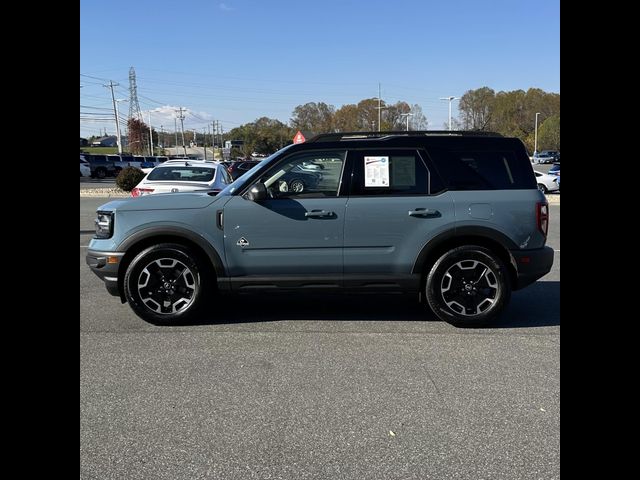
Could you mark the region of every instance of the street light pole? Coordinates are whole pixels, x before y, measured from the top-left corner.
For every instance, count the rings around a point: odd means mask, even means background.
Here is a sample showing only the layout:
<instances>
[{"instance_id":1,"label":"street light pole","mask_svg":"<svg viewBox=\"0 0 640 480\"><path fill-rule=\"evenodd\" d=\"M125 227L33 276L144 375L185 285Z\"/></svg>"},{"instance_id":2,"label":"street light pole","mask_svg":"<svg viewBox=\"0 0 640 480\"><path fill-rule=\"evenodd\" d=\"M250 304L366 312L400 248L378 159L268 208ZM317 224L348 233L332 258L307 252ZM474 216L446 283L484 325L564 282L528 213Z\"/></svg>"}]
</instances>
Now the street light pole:
<instances>
[{"instance_id":1,"label":"street light pole","mask_svg":"<svg viewBox=\"0 0 640 480\"><path fill-rule=\"evenodd\" d=\"M441 100L448 100L449 102L449 115L448 130L450 131L452 130L452 126L451 121L452 123L452 118L451 101L459 99L459 97L451 96L447 97L440 97Z\"/></svg>"},{"instance_id":2,"label":"street light pole","mask_svg":"<svg viewBox=\"0 0 640 480\"><path fill-rule=\"evenodd\" d=\"M405 116L406 118L406 131L409 131L409 116L413 116L415 114L409 113L403 113L399 115L401 116Z\"/></svg>"},{"instance_id":3,"label":"street light pole","mask_svg":"<svg viewBox=\"0 0 640 480\"><path fill-rule=\"evenodd\" d=\"M540 112L536 112L535 117L535 126L534 145L534 157L537 153L537 137L538 121L538 117L540 114Z\"/></svg>"}]
</instances>

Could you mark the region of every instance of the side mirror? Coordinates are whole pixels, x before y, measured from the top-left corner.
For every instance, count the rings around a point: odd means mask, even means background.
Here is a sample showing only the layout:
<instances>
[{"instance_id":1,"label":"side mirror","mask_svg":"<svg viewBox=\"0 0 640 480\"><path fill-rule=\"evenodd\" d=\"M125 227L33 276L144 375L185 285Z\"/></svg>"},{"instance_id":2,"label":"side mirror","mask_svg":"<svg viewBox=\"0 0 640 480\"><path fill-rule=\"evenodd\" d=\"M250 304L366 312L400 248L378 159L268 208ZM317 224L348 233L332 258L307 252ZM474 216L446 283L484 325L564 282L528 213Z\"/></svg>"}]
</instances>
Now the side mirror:
<instances>
[{"instance_id":1,"label":"side mirror","mask_svg":"<svg viewBox=\"0 0 640 480\"><path fill-rule=\"evenodd\" d=\"M257 182L244 194L244 198L251 201L256 202L260 202L268 197L266 186L261 182Z\"/></svg>"}]
</instances>

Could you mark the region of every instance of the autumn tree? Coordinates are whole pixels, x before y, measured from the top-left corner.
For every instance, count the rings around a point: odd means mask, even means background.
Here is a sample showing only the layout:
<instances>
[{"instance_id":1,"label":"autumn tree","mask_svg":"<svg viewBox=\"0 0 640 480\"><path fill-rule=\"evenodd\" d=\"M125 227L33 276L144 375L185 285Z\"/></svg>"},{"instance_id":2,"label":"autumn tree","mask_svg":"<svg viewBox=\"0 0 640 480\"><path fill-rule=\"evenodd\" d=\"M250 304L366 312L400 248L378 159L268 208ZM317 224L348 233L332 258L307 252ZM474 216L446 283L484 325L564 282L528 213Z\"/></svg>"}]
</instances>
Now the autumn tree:
<instances>
[{"instance_id":1,"label":"autumn tree","mask_svg":"<svg viewBox=\"0 0 640 480\"><path fill-rule=\"evenodd\" d=\"M336 108L332 105L328 105L322 102L317 103L311 102L306 104L295 107L291 120L291 124L294 129L307 131L315 134L324 133L331 133L333 130L333 116Z\"/></svg>"},{"instance_id":2,"label":"autumn tree","mask_svg":"<svg viewBox=\"0 0 640 480\"><path fill-rule=\"evenodd\" d=\"M130 118L127 123L128 131L128 137L129 151L134 154L140 155L144 154L148 146L148 126L140 120L136 118Z\"/></svg>"},{"instance_id":3,"label":"autumn tree","mask_svg":"<svg viewBox=\"0 0 640 480\"><path fill-rule=\"evenodd\" d=\"M483 87L478 89L466 91L461 98L458 107L460 114L460 119L463 129L468 130L489 130L490 128L493 110L493 105L495 98L495 91L488 87Z\"/></svg>"},{"instance_id":4,"label":"autumn tree","mask_svg":"<svg viewBox=\"0 0 640 480\"><path fill-rule=\"evenodd\" d=\"M359 129L358 124L358 107L354 104L345 104L335 112L333 121L335 132L345 132L356 131Z\"/></svg>"}]
</instances>

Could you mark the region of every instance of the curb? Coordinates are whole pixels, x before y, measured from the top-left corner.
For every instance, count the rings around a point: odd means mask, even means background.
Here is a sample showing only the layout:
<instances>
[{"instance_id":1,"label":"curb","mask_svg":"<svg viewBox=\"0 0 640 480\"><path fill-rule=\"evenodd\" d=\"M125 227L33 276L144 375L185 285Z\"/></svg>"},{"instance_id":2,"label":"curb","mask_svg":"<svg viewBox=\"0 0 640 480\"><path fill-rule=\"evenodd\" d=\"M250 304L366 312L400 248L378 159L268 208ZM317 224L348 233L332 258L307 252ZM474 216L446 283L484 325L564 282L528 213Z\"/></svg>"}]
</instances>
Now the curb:
<instances>
[{"instance_id":1,"label":"curb","mask_svg":"<svg viewBox=\"0 0 640 480\"><path fill-rule=\"evenodd\" d=\"M124 198L131 197L130 193L121 190L117 188L94 188L92 189L80 189L80 197L89 197Z\"/></svg>"}]
</instances>

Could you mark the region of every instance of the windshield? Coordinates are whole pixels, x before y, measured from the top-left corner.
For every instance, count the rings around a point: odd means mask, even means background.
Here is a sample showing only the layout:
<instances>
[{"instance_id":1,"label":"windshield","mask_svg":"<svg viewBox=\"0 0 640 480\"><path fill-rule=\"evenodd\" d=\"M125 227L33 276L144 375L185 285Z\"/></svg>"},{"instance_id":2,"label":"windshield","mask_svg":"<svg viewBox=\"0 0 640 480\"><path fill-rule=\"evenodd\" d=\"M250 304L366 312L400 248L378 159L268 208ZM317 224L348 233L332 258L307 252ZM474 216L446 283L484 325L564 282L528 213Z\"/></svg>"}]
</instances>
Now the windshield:
<instances>
[{"instance_id":1,"label":"windshield","mask_svg":"<svg viewBox=\"0 0 640 480\"><path fill-rule=\"evenodd\" d=\"M281 149L263 160L257 164L252 168L236 179L233 183L229 185L221 191L218 195L220 196L231 195L237 190L242 188L249 177L253 176L253 173L260 169L272 161L276 157L294 145L295 144L290 144Z\"/></svg>"}]
</instances>

